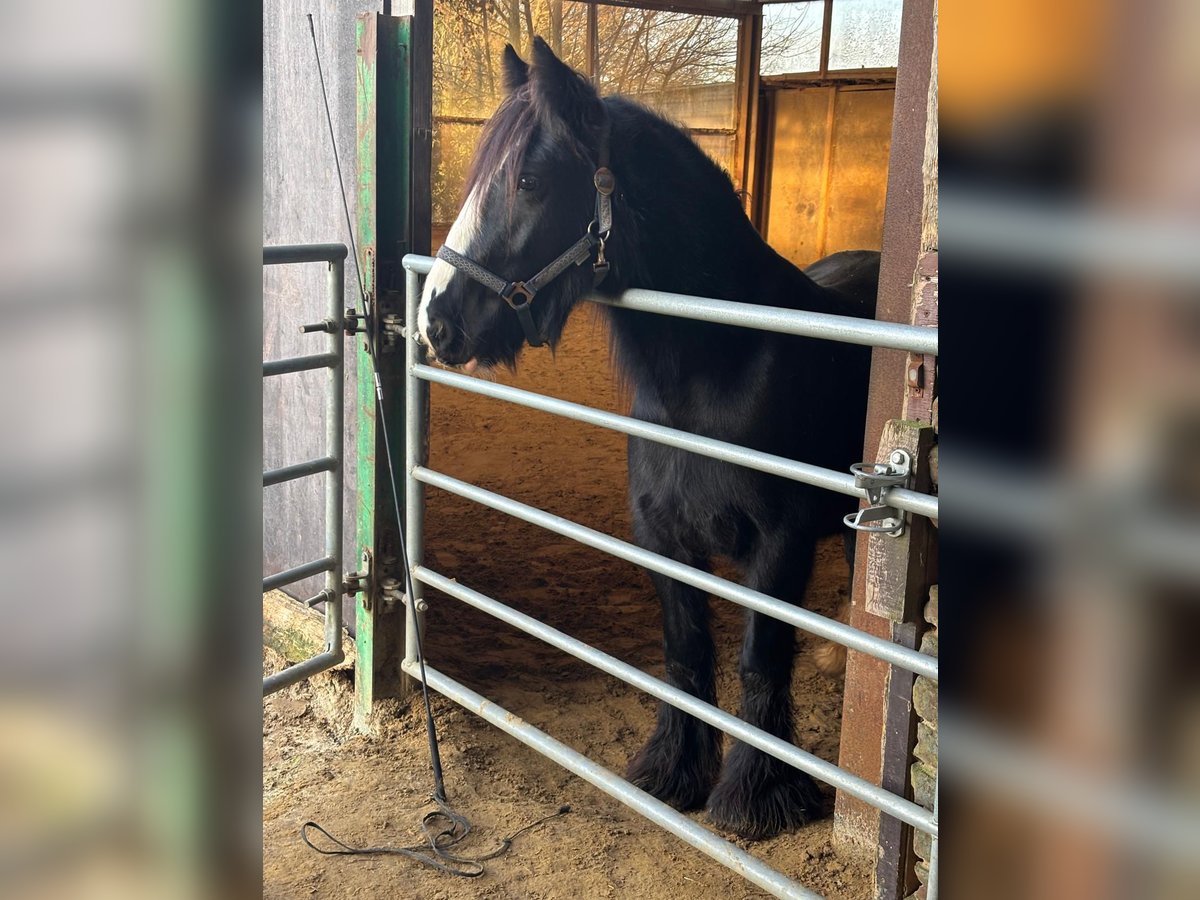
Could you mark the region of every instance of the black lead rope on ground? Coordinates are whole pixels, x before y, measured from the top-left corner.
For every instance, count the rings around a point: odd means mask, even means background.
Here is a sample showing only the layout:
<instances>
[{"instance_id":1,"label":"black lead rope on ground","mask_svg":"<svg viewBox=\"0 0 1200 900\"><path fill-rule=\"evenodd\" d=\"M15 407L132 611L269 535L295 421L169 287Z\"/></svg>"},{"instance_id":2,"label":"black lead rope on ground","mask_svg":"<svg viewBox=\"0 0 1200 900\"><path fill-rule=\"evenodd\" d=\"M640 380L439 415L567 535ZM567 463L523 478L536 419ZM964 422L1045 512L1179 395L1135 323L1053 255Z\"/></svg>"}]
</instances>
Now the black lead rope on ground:
<instances>
[{"instance_id":1,"label":"black lead rope on ground","mask_svg":"<svg viewBox=\"0 0 1200 900\"><path fill-rule=\"evenodd\" d=\"M401 558L410 619L416 639L421 687L434 786L432 800L438 808L427 813L420 823L426 843L403 847L379 847L355 848L341 841L316 822L306 822L299 833L303 842L313 850L324 855L360 856L377 855L393 855L405 857L450 875L474 878L485 873L483 862L499 857L508 851L517 837L546 822L570 812L570 805L563 805L554 813L522 827L502 840L498 848L487 854L475 857L458 856L448 851L463 841L472 831L471 823L448 805L435 725L425 673L423 639L415 606L412 576L403 529L398 527ZM371 327L375 312L369 305L359 261L340 164L312 14L308 19L329 133L364 314L367 320L366 347L372 366L380 428L383 434L385 455L397 524L402 522L401 509L387 425L383 392ZM334 849L317 847L309 837L310 829L318 832L335 845Z\"/></svg>"},{"instance_id":2,"label":"black lead rope on ground","mask_svg":"<svg viewBox=\"0 0 1200 900\"><path fill-rule=\"evenodd\" d=\"M570 812L570 805L562 805L557 812L524 826L501 840L500 845L489 853L475 857L459 856L448 851L467 837L472 829L468 822L435 798L439 808L428 813L422 818L422 830L427 843L408 846L352 847L334 836L316 822L306 822L301 829L302 841L312 849L324 855L359 856L397 855L421 863L444 873L460 877L474 878L485 874L484 862L502 856L511 848L515 839L524 833L547 822ZM309 830L317 831L333 844L333 848L317 846L309 836ZM450 824L437 828L438 819L443 819ZM436 856L428 855L430 849Z\"/></svg>"}]
</instances>

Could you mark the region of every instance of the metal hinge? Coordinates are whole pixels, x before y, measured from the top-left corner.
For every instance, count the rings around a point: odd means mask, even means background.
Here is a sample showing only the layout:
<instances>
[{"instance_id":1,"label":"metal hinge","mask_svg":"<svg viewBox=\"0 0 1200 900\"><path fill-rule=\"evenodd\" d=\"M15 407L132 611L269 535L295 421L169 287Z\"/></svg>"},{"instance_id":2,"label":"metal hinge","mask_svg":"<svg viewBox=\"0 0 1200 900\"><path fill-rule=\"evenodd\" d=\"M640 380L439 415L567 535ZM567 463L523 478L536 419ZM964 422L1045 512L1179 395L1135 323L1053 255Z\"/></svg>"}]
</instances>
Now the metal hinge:
<instances>
[{"instance_id":1,"label":"metal hinge","mask_svg":"<svg viewBox=\"0 0 1200 900\"><path fill-rule=\"evenodd\" d=\"M350 336L365 332L366 328L365 315L360 315L356 307L349 307L345 309L343 318L345 333Z\"/></svg>"},{"instance_id":2,"label":"metal hinge","mask_svg":"<svg viewBox=\"0 0 1200 900\"><path fill-rule=\"evenodd\" d=\"M407 605L408 599L401 581L396 578L384 578L381 583L384 611L391 612L398 606ZM419 598L417 606L419 612L427 609L428 605L424 598Z\"/></svg>"},{"instance_id":3,"label":"metal hinge","mask_svg":"<svg viewBox=\"0 0 1200 900\"><path fill-rule=\"evenodd\" d=\"M884 534L898 537L903 533L905 525L904 513L882 502L883 490L894 487L908 487L912 466L910 454L906 450L896 449L891 452L886 463L858 463L851 466L850 471L855 477L855 486L865 491L869 505L844 517L845 525L859 531Z\"/></svg>"}]
</instances>

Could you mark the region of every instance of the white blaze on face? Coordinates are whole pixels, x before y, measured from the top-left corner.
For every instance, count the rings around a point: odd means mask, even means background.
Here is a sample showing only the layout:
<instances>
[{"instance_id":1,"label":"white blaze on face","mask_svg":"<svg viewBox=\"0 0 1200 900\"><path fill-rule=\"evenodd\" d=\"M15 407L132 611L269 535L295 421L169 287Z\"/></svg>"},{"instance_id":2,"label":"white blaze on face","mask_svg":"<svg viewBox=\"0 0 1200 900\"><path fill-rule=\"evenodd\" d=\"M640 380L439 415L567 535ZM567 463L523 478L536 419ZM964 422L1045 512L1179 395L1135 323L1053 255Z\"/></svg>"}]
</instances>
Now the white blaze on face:
<instances>
[{"instance_id":1,"label":"white blaze on face","mask_svg":"<svg viewBox=\"0 0 1200 900\"><path fill-rule=\"evenodd\" d=\"M468 196L458 216L449 231L445 244L455 251L465 255L469 253L470 247L477 236L480 224L479 186L477 185ZM418 316L418 329L422 339L427 346L431 346L428 336L429 319L428 310L434 294L445 291L456 269L442 259L436 259L425 281Z\"/></svg>"}]
</instances>

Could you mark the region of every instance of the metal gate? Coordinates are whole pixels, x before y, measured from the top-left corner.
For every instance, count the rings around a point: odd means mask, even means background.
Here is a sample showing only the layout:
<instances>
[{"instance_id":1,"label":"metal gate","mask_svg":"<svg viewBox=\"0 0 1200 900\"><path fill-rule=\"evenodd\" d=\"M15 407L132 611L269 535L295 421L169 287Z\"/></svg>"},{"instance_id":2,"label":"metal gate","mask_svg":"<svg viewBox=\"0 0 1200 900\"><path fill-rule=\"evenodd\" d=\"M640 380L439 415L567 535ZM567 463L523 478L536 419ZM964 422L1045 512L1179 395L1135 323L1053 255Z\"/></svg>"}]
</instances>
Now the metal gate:
<instances>
[{"instance_id":1,"label":"metal gate","mask_svg":"<svg viewBox=\"0 0 1200 900\"><path fill-rule=\"evenodd\" d=\"M266 695L341 663L345 657L342 648L343 541L342 498L344 478L343 428L344 418L343 376L345 347L343 293L346 246L339 243L326 244L284 245L263 248L263 266L324 262L328 268L329 317L319 323L301 326L305 332L323 332L327 335L325 352L263 362L263 377L278 377L305 371L327 369L325 404L325 454L320 458L263 471L263 488L297 479L325 473L325 554L322 558L310 561L263 578L263 592L274 590L320 573L325 572L325 588L304 602L310 607L325 603L324 651L264 679L262 692Z\"/></svg>"},{"instance_id":2,"label":"metal gate","mask_svg":"<svg viewBox=\"0 0 1200 900\"><path fill-rule=\"evenodd\" d=\"M423 609L422 586L432 587L535 637L912 826L931 835L932 849L927 897L936 900L938 843L937 800L933 812L848 772L601 651L423 565L424 493L427 484L502 512L787 623L937 682L938 660L539 509L432 470L426 466L428 382L435 383L588 423L847 495L868 499L880 518L890 511L938 518L938 498L901 487L865 486L862 478L624 416L424 365L424 351L411 328L406 339L406 429L405 456L406 530L414 586L413 613ZM428 686L472 711L777 897L820 899L819 896L586 757L430 666L418 664L418 646L410 616L406 616L404 672ZM622 308L794 335L938 355L937 329L633 289L614 301L595 296L594 301ZM428 274L433 258L410 255L405 257L407 322L417 322L421 275Z\"/></svg>"}]
</instances>

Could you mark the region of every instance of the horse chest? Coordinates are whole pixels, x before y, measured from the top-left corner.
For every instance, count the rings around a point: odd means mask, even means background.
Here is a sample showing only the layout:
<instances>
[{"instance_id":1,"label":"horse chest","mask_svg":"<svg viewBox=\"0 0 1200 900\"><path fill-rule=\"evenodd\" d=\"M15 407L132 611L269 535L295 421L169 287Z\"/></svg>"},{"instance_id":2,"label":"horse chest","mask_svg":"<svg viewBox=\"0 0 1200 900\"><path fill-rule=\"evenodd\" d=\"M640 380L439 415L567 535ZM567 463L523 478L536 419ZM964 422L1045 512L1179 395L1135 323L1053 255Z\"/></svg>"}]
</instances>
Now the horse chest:
<instances>
[{"instance_id":1,"label":"horse chest","mask_svg":"<svg viewBox=\"0 0 1200 900\"><path fill-rule=\"evenodd\" d=\"M630 492L634 515L639 527L654 534L665 542L701 555L720 554L739 555L758 530L755 523L762 521L766 509L763 492L755 474L731 465L672 448L634 439L630 445Z\"/></svg>"}]
</instances>

